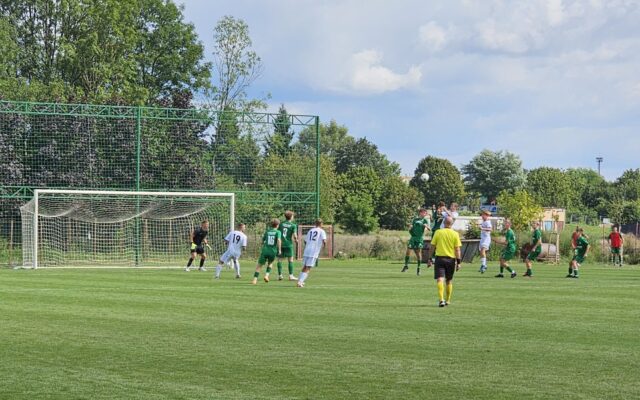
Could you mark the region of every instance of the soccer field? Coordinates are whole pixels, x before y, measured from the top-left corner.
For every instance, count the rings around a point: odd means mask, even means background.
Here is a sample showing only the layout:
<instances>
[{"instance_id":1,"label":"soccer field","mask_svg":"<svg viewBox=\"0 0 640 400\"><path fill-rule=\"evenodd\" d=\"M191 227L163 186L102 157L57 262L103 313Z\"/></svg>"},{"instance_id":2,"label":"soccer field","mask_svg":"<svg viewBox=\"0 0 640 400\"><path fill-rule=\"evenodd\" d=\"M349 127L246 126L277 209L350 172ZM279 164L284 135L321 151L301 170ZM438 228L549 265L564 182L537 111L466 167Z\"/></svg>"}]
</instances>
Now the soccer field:
<instances>
[{"instance_id":1,"label":"soccer field","mask_svg":"<svg viewBox=\"0 0 640 400\"><path fill-rule=\"evenodd\" d=\"M640 399L640 269L636 267L613 268L585 263L579 279L565 279L566 266L535 265L535 278L493 279L497 268L493 262L487 274L477 274L477 266L466 265L456 276L452 305L439 309L431 268L416 278L414 268L403 274L399 263L364 260L322 262L301 290L289 281L249 284L253 262L243 261L243 280L233 280L231 271L224 271L221 281L214 281L211 273L145 269L0 270L0 399L13 399L515 399ZM524 265L515 264L520 274Z\"/></svg>"}]
</instances>

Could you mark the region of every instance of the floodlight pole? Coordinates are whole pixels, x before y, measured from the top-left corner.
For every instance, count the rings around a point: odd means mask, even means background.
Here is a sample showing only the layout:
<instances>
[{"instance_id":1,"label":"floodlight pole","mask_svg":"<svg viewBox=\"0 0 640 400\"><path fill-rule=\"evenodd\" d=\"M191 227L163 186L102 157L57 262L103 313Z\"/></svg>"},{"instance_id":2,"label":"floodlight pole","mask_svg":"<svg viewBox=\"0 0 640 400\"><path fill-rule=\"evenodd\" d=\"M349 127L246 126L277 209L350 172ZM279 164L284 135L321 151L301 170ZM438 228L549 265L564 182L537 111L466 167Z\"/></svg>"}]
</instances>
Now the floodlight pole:
<instances>
[{"instance_id":1,"label":"floodlight pole","mask_svg":"<svg viewBox=\"0 0 640 400\"><path fill-rule=\"evenodd\" d=\"M598 166L598 174L601 175L601 164L603 161L603 157L596 157L596 159Z\"/></svg>"}]
</instances>

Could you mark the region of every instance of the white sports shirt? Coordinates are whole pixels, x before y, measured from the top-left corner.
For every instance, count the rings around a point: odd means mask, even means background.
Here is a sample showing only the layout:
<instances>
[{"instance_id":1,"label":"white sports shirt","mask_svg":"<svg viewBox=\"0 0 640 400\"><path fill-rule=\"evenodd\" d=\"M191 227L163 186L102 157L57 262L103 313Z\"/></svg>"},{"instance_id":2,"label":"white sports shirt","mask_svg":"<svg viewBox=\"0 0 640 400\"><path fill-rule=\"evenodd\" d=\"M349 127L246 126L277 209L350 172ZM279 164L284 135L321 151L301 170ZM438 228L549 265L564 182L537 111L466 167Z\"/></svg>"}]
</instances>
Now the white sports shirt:
<instances>
[{"instance_id":1,"label":"white sports shirt","mask_svg":"<svg viewBox=\"0 0 640 400\"><path fill-rule=\"evenodd\" d=\"M242 248L247 246L247 237L244 233L240 231L234 230L227 235L224 240L228 241L228 251L239 256L242 252Z\"/></svg>"},{"instance_id":2,"label":"white sports shirt","mask_svg":"<svg viewBox=\"0 0 640 400\"><path fill-rule=\"evenodd\" d=\"M491 231L489 231L481 230L481 243L484 243L491 242ZM492 224L490 220L486 220L481 222L480 227L482 229L492 229Z\"/></svg>"},{"instance_id":3,"label":"white sports shirt","mask_svg":"<svg viewBox=\"0 0 640 400\"><path fill-rule=\"evenodd\" d=\"M307 233L305 241L306 243L304 252L303 257L318 257L323 246L323 244L326 239L326 232L321 228L317 227L312 229Z\"/></svg>"},{"instance_id":4,"label":"white sports shirt","mask_svg":"<svg viewBox=\"0 0 640 400\"><path fill-rule=\"evenodd\" d=\"M451 217L454 221L458 218L459 214L457 211L451 212L443 211L442 214L442 221L440 229L445 227L444 222L444 221L447 217Z\"/></svg>"}]
</instances>

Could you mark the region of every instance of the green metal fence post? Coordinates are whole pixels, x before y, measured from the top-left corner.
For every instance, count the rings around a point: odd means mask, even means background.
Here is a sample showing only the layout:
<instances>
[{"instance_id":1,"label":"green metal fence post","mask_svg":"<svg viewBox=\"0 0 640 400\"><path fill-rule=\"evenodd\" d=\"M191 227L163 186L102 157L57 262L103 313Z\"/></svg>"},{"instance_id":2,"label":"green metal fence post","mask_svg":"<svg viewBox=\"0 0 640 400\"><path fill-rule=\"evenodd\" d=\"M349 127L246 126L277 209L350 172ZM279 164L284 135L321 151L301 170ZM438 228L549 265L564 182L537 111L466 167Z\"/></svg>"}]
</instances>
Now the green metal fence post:
<instances>
[{"instance_id":1,"label":"green metal fence post","mask_svg":"<svg viewBox=\"0 0 640 400\"><path fill-rule=\"evenodd\" d=\"M141 169L141 122L142 110L139 105L136 109L136 184L135 182L136 187L136 191L140 191Z\"/></svg>"},{"instance_id":2,"label":"green metal fence post","mask_svg":"<svg viewBox=\"0 0 640 400\"><path fill-rule=\"evenodd\" d=\"M136 109L136 183L135 181L136 191L140 191L141 187L141 143L142 127L141 123L142 113L142 109L139 105ZM137 214L135 226L136 232L135 267L140 266L141 250L142 243L141 242L141 223L139 215L140 209L140 198L136 196L136 214Z\"/></svg>"}]
</instances>

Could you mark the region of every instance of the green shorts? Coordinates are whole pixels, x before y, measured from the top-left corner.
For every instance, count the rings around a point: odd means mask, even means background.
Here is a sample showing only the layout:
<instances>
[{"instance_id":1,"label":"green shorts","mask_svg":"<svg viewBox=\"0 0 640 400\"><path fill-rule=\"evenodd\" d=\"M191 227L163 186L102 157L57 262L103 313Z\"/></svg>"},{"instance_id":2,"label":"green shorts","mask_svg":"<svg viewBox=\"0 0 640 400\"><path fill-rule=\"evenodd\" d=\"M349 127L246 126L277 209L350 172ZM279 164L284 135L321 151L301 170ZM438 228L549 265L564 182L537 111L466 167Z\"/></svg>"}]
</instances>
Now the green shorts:
<instances>
[{"instance_id":1,"label":"green shorts","mask_svg":"<svg viewBox=\"0 0 640 400\"><path fill-rule=\"evenodd\" d=\"M508 261L514 258L516 253L515 249L506 248L503 252L502 251L501 257L503 260Z\"/></svg>"},{"instance_id":2,"label":"green shorts","mask_svg":"<svg viewBox=\"0 0 640 400\"><path fill-rule=\"evenodd\" d=\"M582 264L584 261L585 260L585 256L583 255L574 255L573 259L571 259L575 261L579 264Z\"/></svg>"},{"instance_id":3,"label":"green shorts","mask_svg":"<svg viewBox=\"0 0 640 400\"><path fill-rule=\"evenodd\" d=\"M423 242L424 242L422 237L418 238L419 237L411 237L407 245L408 249L422 249L423 247Z\"/></svg>"},{"instance_id":4,"label":"green shorts","mask_svg":"<svg viewBox=\"0 0 640 400\"><path fill-rule=\"evenodd\" d=\"M293 257L294 255L293 247L282 247L281 252L281 257L284 258Z\"/></svg>"},{"instance_id":5,"label":"green shorts","mask_svg":"<svg viewBox=\"0 0 640 400\"><path fill-rule=\"evenodd\" d=\"M536 261L541 252L541 249L538 248L533 250L528 254L527 259L531 261Z\"/></svg>"},{"instance_id":6,"label":"green shorts","mask_svg":"<svg viewBox=\"0 0 640 400\"><path fill-rule=\"evenodd\" d=\"M611 253L614 254L619 254L617 255L621 254L621 248L619 247L615 248L611 248Z\"/></svg>"},{"instance_id":7,"label":"green shorts","mask_svg":"<svg viewBox=\"0 0 640 400\"><path fill-rule=\"evenodd\" d=\"M272 252L262 252L259 257L258 264L262 265L269 264L273 263L275 259L278 255Z\"/></svg>"}]
</instances>

